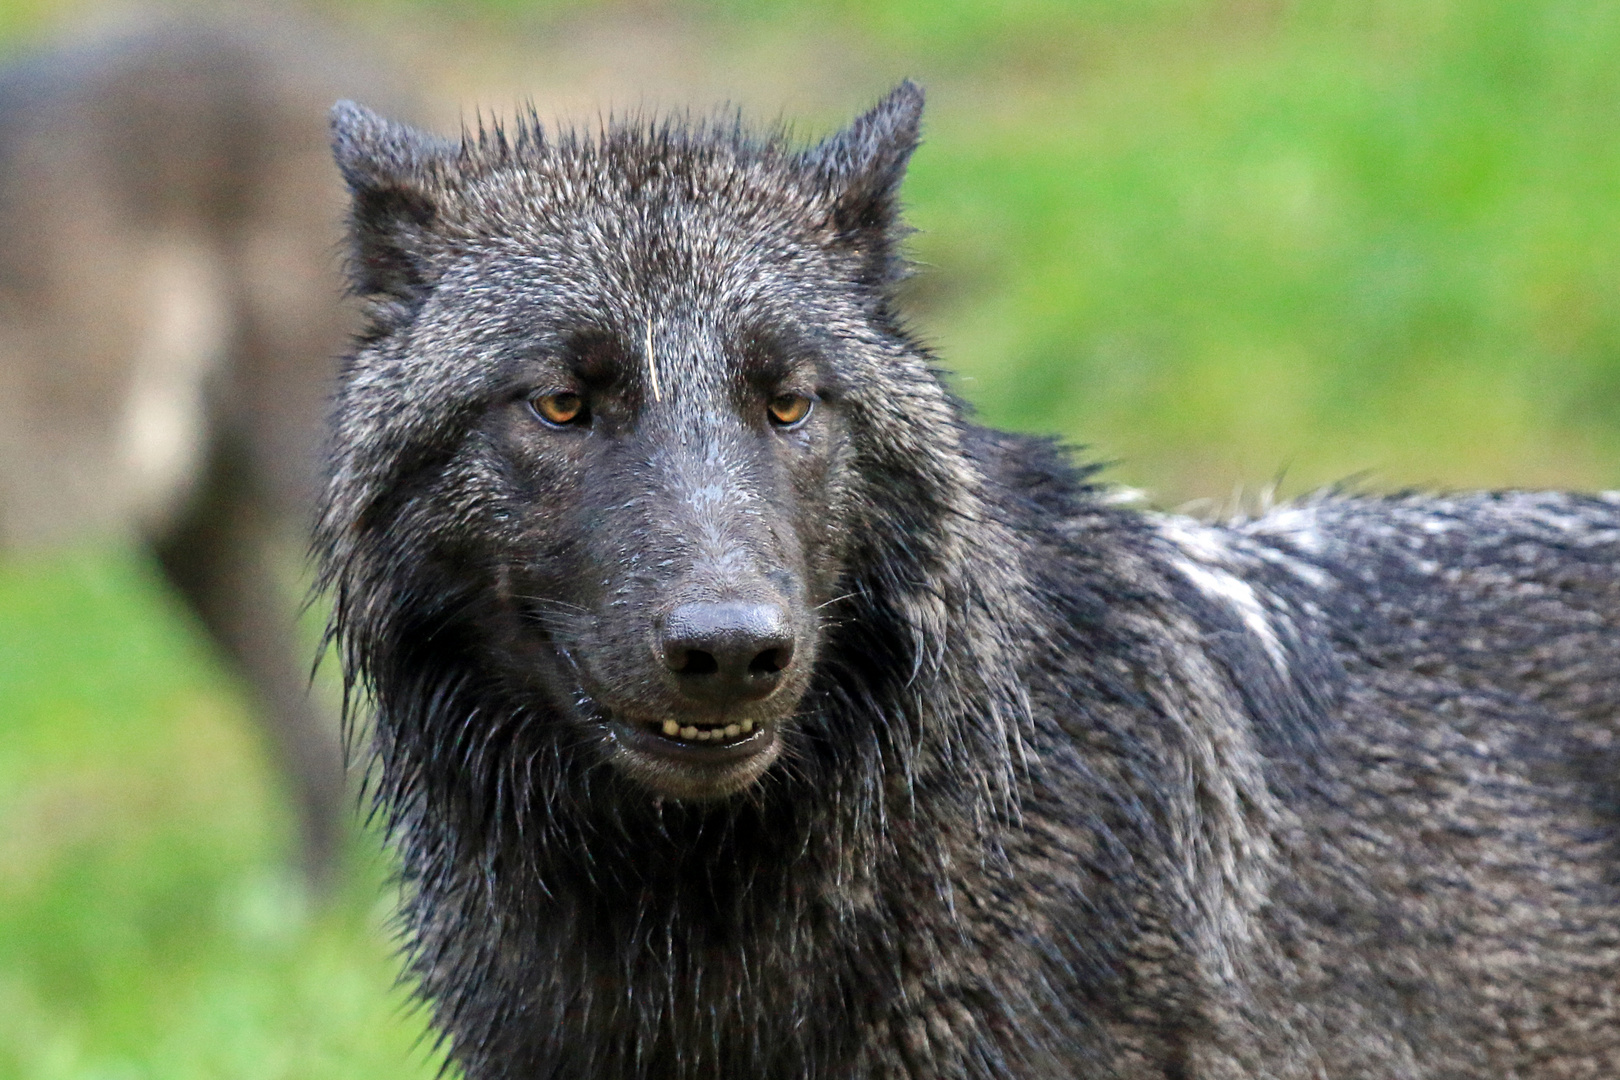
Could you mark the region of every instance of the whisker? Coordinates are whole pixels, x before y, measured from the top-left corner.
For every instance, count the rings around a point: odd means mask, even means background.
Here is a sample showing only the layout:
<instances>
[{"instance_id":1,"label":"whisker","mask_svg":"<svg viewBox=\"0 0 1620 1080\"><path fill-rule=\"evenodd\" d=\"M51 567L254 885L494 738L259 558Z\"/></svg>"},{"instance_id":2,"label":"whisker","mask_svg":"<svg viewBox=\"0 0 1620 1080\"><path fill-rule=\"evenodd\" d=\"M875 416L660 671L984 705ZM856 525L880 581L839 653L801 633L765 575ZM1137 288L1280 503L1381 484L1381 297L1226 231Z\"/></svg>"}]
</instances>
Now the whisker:
<instances>
[{"instance_id":1,"label":"whisker","mask_svg":"<svg viewBox=\"0 0 1620 1080\"><path fill-rule=\"evenodd\" d=\"M565 601L550 597L513 593L513 598L530 603L546 605L559 608L568 608L580 613L589 615L591 609Z\"/></svg>"},{"instance_id":2,"label":"whisker","mask_svg":"<svg viewBox=\"0 0 1620 1080\"><path fill-rule=\"evenodd\" d=\"M539 627L553 638L577 642L596 623L596 617L590 610L581 606L549 597L513 594L513 598L521 603L523 617Z\"/></svg>"}]
</instances>

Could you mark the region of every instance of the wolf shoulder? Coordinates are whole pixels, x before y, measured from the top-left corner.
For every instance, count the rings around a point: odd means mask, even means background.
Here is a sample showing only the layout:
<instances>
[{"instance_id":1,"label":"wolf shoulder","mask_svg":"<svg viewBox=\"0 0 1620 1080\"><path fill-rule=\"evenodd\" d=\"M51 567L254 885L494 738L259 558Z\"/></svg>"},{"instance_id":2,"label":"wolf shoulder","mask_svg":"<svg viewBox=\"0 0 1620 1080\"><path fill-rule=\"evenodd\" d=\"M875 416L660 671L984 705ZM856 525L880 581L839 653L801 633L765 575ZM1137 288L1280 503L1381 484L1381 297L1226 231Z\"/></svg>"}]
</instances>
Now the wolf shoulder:
<instances>
[{"instance_id":1,"label":"wolf shoulder","mask_svg":"<svg viewBox=\"0 0 1620 1080\"><path fill-rule=\"evenodd\" d=\"M1514 491L1438 495L1317 493L1238 520L1215 522L1136 509L1123 492L1086 484L1061 449L1048 440L975 431L969 444L997 488L1010 494L1002 509L1026 537L1041 537L1027 555L1033 576L1050 578L1048 592L1068 598L1071 577L1097 587L1097 567L1111 567L1113 603L1068 606L1067 619L1086 620L1087 612L1152 607L1157 624L1189 623L1190 643L1212 652L1238 688L1281 681L1325 709L1347 682L1369 679L1372 673L1484 691L1620 727L1620 494Z\"/></svg>"},{"instance_id":2,"label":"wolf shoulder","mask_svg":"<svg viewBox=\"0 0 1620 1080\"><path fill-rule=\"evenodd\" d=\"M1613 715L1620 706L1620 495L1511 491L1443 496L1323 497L1280 508L1230 530L1246 541L1317 571L1316 602L1338 650L1377 666L1526 696L1555 706L1578 682L1584 685L1578 696Z\"/></svg>"},{"instance_id":3,"label":"wolf shoulder","mask_svg":"<svg viewBox=\"0 0 1620 1080\"><path fill-rule=\"evenodd\" d=\"M1154 519L1154 533L1166 577L1183 579L1203 602L1204 647L1218 657L1259 733L1275 728L1270 706L1251 691L1271 681L1282 689L1267 700L1298 703L1290 730L1324 734L1341 725L1384 728L1396 742L1444 729L1475 732L1519 762L1565 751L1583 759L1620 737L1620 495L1496 491L1464 495L1320 496L1281 506L1246 521L1214 526L1171 517Z\"/></svg>"}]
</instances>

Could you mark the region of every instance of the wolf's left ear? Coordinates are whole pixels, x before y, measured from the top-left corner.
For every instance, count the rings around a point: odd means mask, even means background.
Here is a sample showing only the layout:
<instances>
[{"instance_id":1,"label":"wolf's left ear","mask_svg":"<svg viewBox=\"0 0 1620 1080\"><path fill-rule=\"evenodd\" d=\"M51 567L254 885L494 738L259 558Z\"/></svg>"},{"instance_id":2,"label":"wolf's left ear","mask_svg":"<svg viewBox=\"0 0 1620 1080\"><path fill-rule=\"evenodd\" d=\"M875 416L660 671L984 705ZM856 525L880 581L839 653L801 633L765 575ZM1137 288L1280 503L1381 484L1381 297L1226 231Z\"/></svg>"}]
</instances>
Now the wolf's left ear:
<instances>
[{"instance_id":1,"label":"wolf's left ear","mask_svg":"<svg viewBox=\"0 0 1620 1080\"><path fill-rule=\"evenodd\" d=\"M834 226L844 235L876 231L886 234L898 218L897 192L909 159L919 142L919 127L924 98L922 88L905 79L870 111L856 119L851 125L805 153L805 162L817 171L833 195Z\"/></svg>"},{"instance_id":2,"label":"wolf's left ear","mask_svg":"<svg viewBox=\"0 0 1620 1080\"><path fill-rule=\"evenodd\" d=\"M353 289L362 296L408 301L418 299L432 283L431 260L434 224L439 214L434 195L446 162L456 151L450 143L386 119L352 101L340 101L330 112L334 157L352 195L352 210L350 219Z\"/></svg>"}]
</instances>

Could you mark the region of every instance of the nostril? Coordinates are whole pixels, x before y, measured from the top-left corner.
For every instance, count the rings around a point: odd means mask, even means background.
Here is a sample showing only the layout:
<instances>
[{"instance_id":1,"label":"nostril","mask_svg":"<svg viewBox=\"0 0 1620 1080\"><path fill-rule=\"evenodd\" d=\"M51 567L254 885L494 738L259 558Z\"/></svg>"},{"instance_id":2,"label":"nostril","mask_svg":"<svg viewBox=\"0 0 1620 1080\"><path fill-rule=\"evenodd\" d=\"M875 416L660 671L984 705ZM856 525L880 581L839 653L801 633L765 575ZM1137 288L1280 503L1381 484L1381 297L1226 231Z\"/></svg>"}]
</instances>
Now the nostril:
<instances>
[{"instance_id":1,"label":"nostril","mask_svg":"<svg viewBox=\"0 0 1620 1080\"><path fill-rule=\"evenodd\" d=\"M791 662L792 650L790 646L770 648L762 651L751 660L748 666L749 674L756 676L773 675L785 670Z\"/></svg>"},{"instance_id":2,"label":"nostril","mask_svg":"<svg viewBox=\"0 0 1620 1080\"><path fill-rule=\"evenodd\" d=\"M679 664L672 669L678 674L696 676L715 674L719 669L718 661L711 653L701 650L686 650Z\"/></svg>"}]
</instances>

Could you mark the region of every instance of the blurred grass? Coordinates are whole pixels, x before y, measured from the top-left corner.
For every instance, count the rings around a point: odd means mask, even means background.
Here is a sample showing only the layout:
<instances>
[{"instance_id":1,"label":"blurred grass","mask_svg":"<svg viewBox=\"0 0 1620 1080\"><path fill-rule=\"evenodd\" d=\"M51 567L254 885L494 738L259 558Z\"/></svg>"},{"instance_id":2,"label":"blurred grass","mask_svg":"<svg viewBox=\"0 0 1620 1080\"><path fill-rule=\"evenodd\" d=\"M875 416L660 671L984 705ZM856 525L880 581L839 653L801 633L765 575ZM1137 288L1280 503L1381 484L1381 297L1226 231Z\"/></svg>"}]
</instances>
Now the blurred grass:
<instances>
[{"instance_id":1,"label":"blurred grass","mask_svg":"<svg viewBox=\"0 0 1620 1080\"><path fill-rule=\"evenodd\" d=\"M797 40L852 42L872 84L831 96L851 109L904 73L931 90L926 142L906 188L925 272L909 286L918 324L990 422L1062 434L1119 463L1112 474L1172 504L1283 478L1288 492L1370 470L1370 484L1620 486L1620 139L1620 7L1609 0L1376 0L1295 4L1257 0L1123 0L1104 2L922 0L715 1L671 9L733 40L773 34L791 64ZM385 860L357 839L352 879L329 909L312 907L284 871L289 819L240 700L140 558L115 551L0 566L0 1078L351 1077L431 1075L437 1063L413 1045L422 1025L390 987L394 966L383 931ZM562 34L593 7L480 0L454 10L495 35ZM372 25L449 9L419 0L352 0ZM47 22L39 0L0 0L0 37Z\"/></svg>"},{"instance_id":2,"label":"blurred grass","mask_svg":"<svg viewBox=\"0 0 1620 1080\"><path fill-rule=\"evenodd\" d=\"M412 1050L421 1026L391 986L396 968L380 930L388 909L381 856L357 843L352 877L330 904L316 906L286 866L290 821L238 699L144 561L122 553L94 552L0 569L0 939L0 1078L329 1078L433 1074L426 1055Z\"/></svg>"},{"instance_id":3,"label":"blurred grass","mask_svg":"<svg viewBox=\"0 0 1620 1080\"><path fill-rule=\"evenodd\" d=\"M968 394L994 423L1059 432L1121 462L1116 474L1173 502L1267 481L1286 469L1285 490L1296 492L1370 469L1374 484L1607 486L1620 483L1620 213L1620 143L1606 136L1620 102L1620 6L1586 2L1427 4L1205 6L1202 16L1142 17L1115 35L1086 28L1045 49L1045 61L1072 75L1001 81L970 109L937 110L910 186L923 259L942 268L931 329Z\"/></svg>"}]
</instances>

